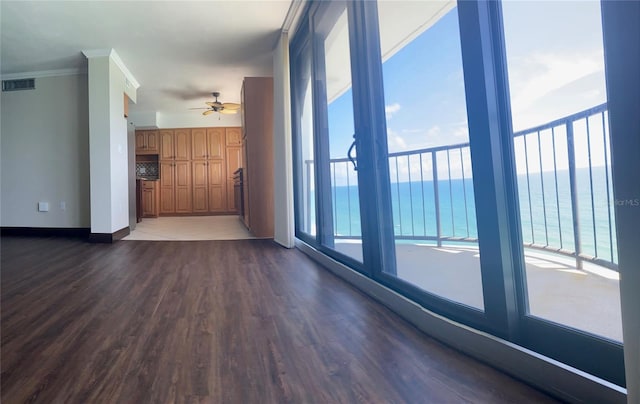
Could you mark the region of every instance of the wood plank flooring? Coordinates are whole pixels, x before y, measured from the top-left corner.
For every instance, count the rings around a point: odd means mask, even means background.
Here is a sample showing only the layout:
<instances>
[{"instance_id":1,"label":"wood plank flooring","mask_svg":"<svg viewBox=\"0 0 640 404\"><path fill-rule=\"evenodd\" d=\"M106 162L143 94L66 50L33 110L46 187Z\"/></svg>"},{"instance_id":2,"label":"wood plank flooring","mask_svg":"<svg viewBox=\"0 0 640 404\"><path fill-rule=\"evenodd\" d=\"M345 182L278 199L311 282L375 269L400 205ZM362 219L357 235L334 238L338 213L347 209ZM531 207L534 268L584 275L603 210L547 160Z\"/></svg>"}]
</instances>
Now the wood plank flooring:
<instances>
[{"instance_id":1,"label":"wood plank flooring","mask_svg":"<svg viewBox=\"0 0 640 404\"><path fill-rule=\"evenodd\" d=\"M1 241L1 399L4 404L29 402L58 403L448 403L555 402L542 393L430 339L378 303L366 297L295 250L286 250L267 240L173 242L134 241L103 245L68 239L3 237Z\"/></svg>"}]
</instances>

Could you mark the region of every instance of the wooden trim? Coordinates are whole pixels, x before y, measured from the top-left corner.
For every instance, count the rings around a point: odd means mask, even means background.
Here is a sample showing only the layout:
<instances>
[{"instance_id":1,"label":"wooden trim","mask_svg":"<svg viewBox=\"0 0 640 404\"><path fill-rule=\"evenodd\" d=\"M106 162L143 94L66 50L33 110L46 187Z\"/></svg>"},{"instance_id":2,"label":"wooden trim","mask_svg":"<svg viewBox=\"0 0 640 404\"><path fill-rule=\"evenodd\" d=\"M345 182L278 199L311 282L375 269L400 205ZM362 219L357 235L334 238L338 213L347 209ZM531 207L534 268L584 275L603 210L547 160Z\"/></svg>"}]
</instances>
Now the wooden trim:
<instances>
[{"instance_id":1,"label":"wooden trim","mask_svg":"<svg viewBox=\"0 0 640 404\"><path fill-rule=\"evenodd\" d=\"M89 242L94 243L105 243L109 244L119 240L130 234L130 230L129 226L121 229L113 233L90 233L88 238Z\"/></svg>"},{"instance_id":2,"label":"wooden trim","mask_svg":"<svg viewBox=\"0 0 640 404\"><path fill-rule=\"evenodd\" d=\"M158 216L161 217L183 217L204 216L239 216L238 213L230 212L226 211L222 212L214 212L208 211L210 212L202 212L180 213L163 213Z\"/></svg>"},{"instance_id":3,"label":"wooden trim","mask_svg":"<svg viewBox=\"0 0 640 404\"><path fill-rule=\"evenodd\" d=\"M116 241L121 239L129 235L130 234L130 230L129 226L127 226L113 233L113 241Z\"/></svg>"},{"instance_id":4,"label":"wooden trim","mask_svg":"<svg viewBox=\"0 0 640 404\"><path fill-rule=\"evenodd\" d=\"M1 236L15 236L38 237L64 237L87 238L90 232L90 228L61 228L39 227L2 227L0 230Z\"/></svg>"}]
</instances>

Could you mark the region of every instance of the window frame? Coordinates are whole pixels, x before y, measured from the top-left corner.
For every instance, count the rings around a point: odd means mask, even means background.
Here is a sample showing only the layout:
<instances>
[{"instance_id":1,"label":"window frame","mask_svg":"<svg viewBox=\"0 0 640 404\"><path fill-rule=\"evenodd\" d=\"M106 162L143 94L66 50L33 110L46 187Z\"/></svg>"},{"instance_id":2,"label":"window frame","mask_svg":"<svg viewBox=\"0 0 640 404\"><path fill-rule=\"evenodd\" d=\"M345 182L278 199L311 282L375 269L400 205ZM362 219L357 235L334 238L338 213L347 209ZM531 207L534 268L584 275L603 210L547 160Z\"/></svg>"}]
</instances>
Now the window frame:
<instances>
[{"instance_id":1,"label":"window frame","mask_svg":"<svg viewBox=\"0 0 640 404\"><path fill-rule=\"evenodd\" d=\"M300 207L296 202L296 236L316 249L438 314L530 349L622 386L625 382L622 344L527 314L526 282L511 122L511 115L501 7L500 2L459 1L458 8L469 132L474 134L470 139L476 212L478 233L484 303L484 311L479 310L424 291L394 276L396 263L384 107L384 95L376 2L347 1L349 24L354 120L358 158L358 179L360 199L368 202L360 206L362 233L363 264L326 247L323 241L321 212L327 210L318 199L319 184L327 180L326 174L316 172L316 238L299 231ZM310 40L313 77L316 73L317 45L313 42L314 16L332 3L315 1L308 4L302 21L291 43L291 78L295 73L297 50ZM314 85L312 92L314 121L314 154L328 147L316 142L316 138L328 136L317 122L320 89ZM292 108L294 125L294 161L298 161L296 124L297 112L294 104ZM295 184L299 188L301 181L298 163L294 167ZM296 99L296 88L292 83L292 100ZM300 201L300 190L296 190L296 201Z\"/></svg>"}]
</instances>

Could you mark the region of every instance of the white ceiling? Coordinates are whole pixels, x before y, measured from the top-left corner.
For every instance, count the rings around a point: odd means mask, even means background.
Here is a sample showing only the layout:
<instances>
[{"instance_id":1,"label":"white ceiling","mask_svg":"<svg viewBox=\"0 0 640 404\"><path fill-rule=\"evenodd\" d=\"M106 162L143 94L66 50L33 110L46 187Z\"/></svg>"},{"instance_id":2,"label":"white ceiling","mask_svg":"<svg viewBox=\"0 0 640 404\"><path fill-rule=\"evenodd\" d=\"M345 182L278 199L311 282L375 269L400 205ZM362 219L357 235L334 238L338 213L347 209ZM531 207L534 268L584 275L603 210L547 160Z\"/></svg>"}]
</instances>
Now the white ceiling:
<instances>
[{"instance_id":1,"label":"white ceiling","mask_svg":"<svg viewBox=\"0 0 640 404\"><path fill-rule=\"evenodd\" d=\"M113 48L139 83L138 102L129 109L134 112L153 111L171 113L184 113L190 108L204 106L203 102L211 99L211 91L220 91L222 102L239 102L242 79L246 76L272 75L272 51L292 0L246 1L237 0L183 1L2 1L0 2L1 22L1 75L74 68L86 69L87 63L81 52L85 50Z\"/></svg>"}]
</instances>

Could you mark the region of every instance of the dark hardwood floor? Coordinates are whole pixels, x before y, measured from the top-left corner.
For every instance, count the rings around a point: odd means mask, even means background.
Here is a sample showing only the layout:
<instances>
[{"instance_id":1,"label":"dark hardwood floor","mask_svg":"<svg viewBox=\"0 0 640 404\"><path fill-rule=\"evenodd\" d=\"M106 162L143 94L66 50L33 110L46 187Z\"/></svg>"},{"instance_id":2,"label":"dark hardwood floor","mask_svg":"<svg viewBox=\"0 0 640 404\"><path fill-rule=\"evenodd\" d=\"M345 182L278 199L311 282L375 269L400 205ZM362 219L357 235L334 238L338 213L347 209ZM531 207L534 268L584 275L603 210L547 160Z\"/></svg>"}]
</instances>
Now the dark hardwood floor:
<instances>
[{"instance_id":1,"label":"dark hardwood floor","mask_svg":"<svg viewBox=\"0 0 640 404\"><path fill-rule=\"evenodd\" d=\"M267 240L173 242L122 241L109 246L68 239L5 237L1 241L1 397L4 404L30 402L55 403L355 403L500 403L555 402L548 396L429 338L385 308L318 266L297 250L286 250Z\"/></svg>"}]
</instances>

